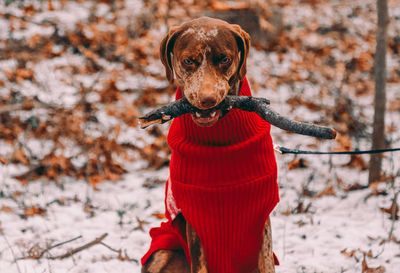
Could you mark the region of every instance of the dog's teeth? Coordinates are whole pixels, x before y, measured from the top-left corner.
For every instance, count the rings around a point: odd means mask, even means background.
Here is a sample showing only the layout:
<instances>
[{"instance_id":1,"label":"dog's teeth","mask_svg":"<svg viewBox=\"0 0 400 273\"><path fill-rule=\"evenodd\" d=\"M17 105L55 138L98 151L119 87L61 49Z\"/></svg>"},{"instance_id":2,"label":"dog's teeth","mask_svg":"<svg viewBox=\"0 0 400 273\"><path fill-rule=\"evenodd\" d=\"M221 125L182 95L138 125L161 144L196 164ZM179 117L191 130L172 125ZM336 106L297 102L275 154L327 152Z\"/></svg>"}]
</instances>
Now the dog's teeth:
<instances>
[{"instance_id":1,"label":"dog's teeth","mask_svg":"<svg viewBox=\"0 0 400 273\"><path fill-rule=\"evenodd\" d=\"M196 117L199 118L201 117L201 114L199 112L195 112Z\"/></svg>"},{"instance_id":2,"label":"dog's teeth","mask_svg":"<svg viewBox=\"0 0 400 273\"><path fill-rule=\"evenodd\" d=\"M216 115L216 111L213 111L210 115L211 117L215 117Z\"/></svg>"}]
</instances>

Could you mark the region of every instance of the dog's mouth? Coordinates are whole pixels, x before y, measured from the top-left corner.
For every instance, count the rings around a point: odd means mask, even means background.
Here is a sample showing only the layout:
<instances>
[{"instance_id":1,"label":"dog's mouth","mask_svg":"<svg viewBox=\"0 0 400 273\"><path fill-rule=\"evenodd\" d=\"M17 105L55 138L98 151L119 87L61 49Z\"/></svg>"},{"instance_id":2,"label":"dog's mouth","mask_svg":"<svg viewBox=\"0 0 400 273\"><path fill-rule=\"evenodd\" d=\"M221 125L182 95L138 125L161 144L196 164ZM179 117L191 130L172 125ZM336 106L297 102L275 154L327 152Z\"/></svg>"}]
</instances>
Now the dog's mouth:
<instances>
[{"instance_id":1,"label":"dog's mouth","mask_svg":"<svg viewBox=\"0 0 400 273\"><path fill-rule=\"evenodd\" d=\"M193 120L197 125L205 127L209 127L215 125L217 121L218 121L222 114L221 110L214 108L210 109L202 110L201 109L197 109L192 113L191 114Z\"/></svg>"}]
</instances>

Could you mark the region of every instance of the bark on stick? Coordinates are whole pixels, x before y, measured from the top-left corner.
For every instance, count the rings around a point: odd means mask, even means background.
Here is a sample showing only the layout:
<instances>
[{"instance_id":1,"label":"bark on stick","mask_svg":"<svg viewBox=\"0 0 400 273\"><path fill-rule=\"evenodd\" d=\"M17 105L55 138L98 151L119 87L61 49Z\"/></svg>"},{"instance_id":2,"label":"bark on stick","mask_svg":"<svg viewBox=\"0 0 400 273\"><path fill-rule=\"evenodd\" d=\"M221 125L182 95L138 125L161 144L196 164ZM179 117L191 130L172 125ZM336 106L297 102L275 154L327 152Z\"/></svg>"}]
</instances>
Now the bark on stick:
<instances>
[{"instance_id":1,"label":"bark on stick","mask_svg":"<svg viewBox=\"0 0 400 273\"><path fill-rule=\"evenodd\" d=\"M215 108L221 110L225 114L231 109L240 109L244 111L254 112L270 124L287 131L299 134L317 137L317 138L332 139L336 138L336 132L334 129L309 123L300 122L291 120L284 117L270 108L268 99L244 96L227 96L225 100ZM194 113L197 109L188 102L186 98L183 98L161 107L139 118L141 128L145 128L155 123L164 123L172 119L187 113Z\"/></svg>"}]
</instances>

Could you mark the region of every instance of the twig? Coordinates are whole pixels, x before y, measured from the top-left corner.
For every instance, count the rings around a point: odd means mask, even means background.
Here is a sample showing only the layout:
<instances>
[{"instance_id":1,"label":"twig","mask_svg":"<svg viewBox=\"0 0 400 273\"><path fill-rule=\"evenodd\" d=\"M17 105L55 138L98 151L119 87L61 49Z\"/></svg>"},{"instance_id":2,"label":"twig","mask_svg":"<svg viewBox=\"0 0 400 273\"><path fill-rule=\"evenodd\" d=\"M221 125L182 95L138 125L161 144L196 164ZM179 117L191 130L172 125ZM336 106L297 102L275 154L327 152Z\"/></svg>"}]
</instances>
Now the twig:
<instances>
[{"instance_id":1,"label":"twig","mask_svg":"<svg viewBox=\"0 0 400 273\"><path fill-rule=\"evenodd\" d=\"M29 259L39 259L43 257L43 255L52 249L60 246L71 242L76 240L82 238L81 234L80 236L78 236L69 240L53 245L49 247L44 250L38 255L33 256L29 256L18 258L18 260Z\"/></svg>"},{"instance_id":2,"label":"twig","mask_svg":"<svg viewBox=\"0 0 400 273\"><path fill-rule=\"evenodd\" d=\"M12 254L14 261L14 262L16 265L18 272L21 273L21 271L19 267L19 265L17 261L18 261L12 248L6 237L3 232L0 232L0 233L3 237Z\"/></svg>"},{"instance_id":3,"label":"twig","mask_svg":"<svg viewBox=\"0 0 400 273\"><path fill-rule=\"evenodd\" d=\"M40 256L42 257L44 254L52 249L60 246L71 242L79 239L83 237L81 236L82 235L78 236L69 240L56 244L52 246L51 246L43 251Z\"/></svg>"},{"instance_id":4,"label":"twig","mask_svg":"<svg viewBox=\"0 0 400 273\"><path fill-rule=\"evenodd\" d=\"M128 256L125 252L126 257L122 257L122 249L120 249L118 250L102 242L98 243L104 246L110 250L116 253L118 253L118 259L123 260L127 260L132 261L138 264L139 261L136 259L128 257Z\"/></svg>"},{"instance_id":5,"label":"twig","mask_svg":"<svg viewBox=\"0 0 400 273\"><path fill-rule=\"evenodd\" d=\"M122 251L120 250L115 249L108 245L102 242L98 243L104 246L110 250L114 252L119 253Z\"/></svg>"},{"instance_id":6,"label":"twig","mask_svg":"<svg viewBox=\"0 0 400 273\"><path fill-rule=\"evenodd\" d=\"M395 224L397 215L396 210L398 205L397 204L397 198L400 192L400 191L397 191L394 196L393 199L392 205L391 220L392 220L391 227L390 232L389 230L388 242L390 242L392 238L392 236L394 229Z\"/></svg>"},{"instance_id":7,"label":"twig","mask_svg":"<svg viewBox=\"0 0 400 273\"><path fill-rule=\"evenodd\" d=\"M66 253L55 257L51 257L50 259L63 259L71 256L83 250L91 247L97 244L101 243L101 241L109 234L105 233L103 235L84 245L71 250L67 252Z\"/></svg>"},{"instance_id":8,"label":"twig","mask_svg":"<svg viewBox=\"0 0 400 273\"><path fill-rule=\"evenodd\" d=\"M336 136L336 131L333 129L328 127L307 123L290 120L280 115L269 107L269 101L263 98L259 98L243 96L227 96L223 102L213 109L206 110L209 111L216 109L221 110L224 115L234 108L245 111L254 112L266 121L275 126L281 129L289 131L294 133L328 139L334 139ZM172 119L188 113L193 113L200 110L190 104L186 98L182 98L159 108L139 118L141 128L145 128L155 123L164 123Z\"/></svg>"}]
</instances>

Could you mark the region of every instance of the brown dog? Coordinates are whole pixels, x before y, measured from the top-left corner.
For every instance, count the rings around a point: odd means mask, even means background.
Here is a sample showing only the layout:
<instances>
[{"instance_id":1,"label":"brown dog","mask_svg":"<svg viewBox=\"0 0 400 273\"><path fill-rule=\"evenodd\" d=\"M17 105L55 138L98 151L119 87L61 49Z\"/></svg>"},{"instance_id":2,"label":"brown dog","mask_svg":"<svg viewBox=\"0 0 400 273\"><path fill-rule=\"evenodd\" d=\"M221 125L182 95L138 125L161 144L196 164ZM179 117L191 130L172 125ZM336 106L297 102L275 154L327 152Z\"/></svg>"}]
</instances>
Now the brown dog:
<instances>
[{"instance_id":1,"label":"brown dog","mask_svg":"<svg viewBox=\"0 0 400 273\"><path fill-rule=\"evenodd\" d=\"M213 107L220 103L228 93L237 95L241 81L246 76L246 60L249 50L250 36L237 25L232 25L221 20L204 17L191 21L179 27L173 27L164 39L161 44L160 52L162 61L166 69L167 78L170 82L174 82L174 72L179 85L183 89L183 94L189 101L193 105L200 109L208 109ZM195 122L201 126L213 126L219 118L219 113L205 111L193 116Z\"/></svg>"},{"instance_id":2,"label":"brown dog","mask_svg":"<svg viewBox=\"0 0 400 273\"><path fill-rule=\"evenodd\" d=\"M211 109L216 106L229 94L238 95L241 84L246 74L246 59L249 52L250 36L237 25L232 25L220 20L203 17L191 21L178 27L173 27L161 43L160 52L161 59L166 69L167 78L172 83L176 78L183 94L190 103L199 109L196 113L192 114L193 121L198 125L207 127L215 125L220 118L222 112ZM174 220L174 225L179 226L188 244L191 260L190 264L182 250L159 250L153 253L144 266L141 272L158 273L208 272L206 256L198 235L180 213ZM270 222L268 218L265 225L261 247L258 257L258 269L254 272L265 273L275 273L274 266L275 262L272 250Z\"/></svg>"}]
</instances>

